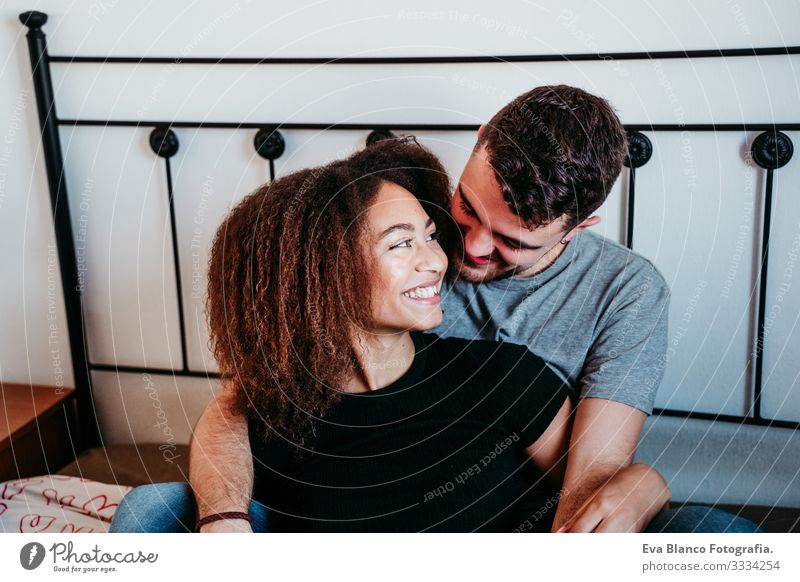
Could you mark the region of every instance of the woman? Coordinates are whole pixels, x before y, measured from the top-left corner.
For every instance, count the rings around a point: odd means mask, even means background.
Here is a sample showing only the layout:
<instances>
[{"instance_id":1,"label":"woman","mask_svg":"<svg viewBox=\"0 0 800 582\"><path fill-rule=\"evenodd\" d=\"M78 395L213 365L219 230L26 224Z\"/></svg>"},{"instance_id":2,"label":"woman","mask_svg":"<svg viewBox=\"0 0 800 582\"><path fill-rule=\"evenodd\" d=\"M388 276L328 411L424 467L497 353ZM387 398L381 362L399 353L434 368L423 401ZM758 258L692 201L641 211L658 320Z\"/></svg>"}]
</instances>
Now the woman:
<instances>
[{"instance_id":1,"label":"woman","mask_svg":"<svg viewBox=\"0 0 800 582\"><path fill-rule=\"evenodd\" d=\"M222 376L237 386L237 406L248 415L256 478L254 497L269 509L270 531L512 531L525 519L514 514L514 504L521 495L520 454L557 483L561 479L569 435L571 403L568 389L539 358L517 345L441 338L420 333L441 323L439 291L448 263L441 245L449 239L447 212L449 186L445 171L433 154L415 143L387 140L325 167L298 172L267 185L243 200L222 224L214 242L210 264L208 304L212 343Z\"/></svg>"}]
</instances>

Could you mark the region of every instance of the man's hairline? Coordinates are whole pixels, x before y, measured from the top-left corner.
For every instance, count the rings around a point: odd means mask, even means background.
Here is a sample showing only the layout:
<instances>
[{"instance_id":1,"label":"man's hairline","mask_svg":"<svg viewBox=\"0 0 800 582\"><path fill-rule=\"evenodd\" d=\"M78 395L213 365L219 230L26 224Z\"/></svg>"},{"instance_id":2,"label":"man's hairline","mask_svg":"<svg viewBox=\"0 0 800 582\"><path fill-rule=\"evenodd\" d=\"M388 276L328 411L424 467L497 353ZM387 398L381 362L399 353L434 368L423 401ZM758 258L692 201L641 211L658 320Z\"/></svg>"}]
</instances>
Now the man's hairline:
<instances>
[{"instance_id":1,"label":"man's hairline","mask_svg":"<svg viewBox=\"0 0 800 582\"><path fill-rule=\"evenodd\" d=\"M505 195L503 195L503 200L510 212L517 217L525 230L532 231L545 228L567 216L565 212L549 221L533 227L528 226L525 222L506 199ZM502 195L504 193L503 189L498 179L497 173L487 157L485 156L478 158L487 163L491 169L496 186L500 189ZM486 144L481 142L480 137L471 153L467 163L482 149L486 150ZM582 220L575 220L573 224L569 224L563 231L565 234L569 232L589 217ZM461 192L462 188L462 180L460 177L456 185L456 190ZM534 249L524 249L527 250L536 250Z\"/></svg>"}]
</instances>

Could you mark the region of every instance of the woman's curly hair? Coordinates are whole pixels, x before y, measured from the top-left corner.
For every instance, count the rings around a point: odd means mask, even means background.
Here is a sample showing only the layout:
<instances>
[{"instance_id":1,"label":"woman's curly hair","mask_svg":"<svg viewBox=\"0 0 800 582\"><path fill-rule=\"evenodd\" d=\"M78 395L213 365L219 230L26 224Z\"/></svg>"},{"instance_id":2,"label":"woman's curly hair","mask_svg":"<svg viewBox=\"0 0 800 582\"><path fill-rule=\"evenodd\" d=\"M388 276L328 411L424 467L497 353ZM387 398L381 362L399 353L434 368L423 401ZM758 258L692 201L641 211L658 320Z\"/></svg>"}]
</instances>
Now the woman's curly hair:
<instances>
[{"instance_id":1,"label":"woman's curly hair","mask_svg":"<svg viewBox=\"0 0 800 582\"><path fill-rule=\"evenodd\" d=\"M448 212L450 186L447 174L436 156L415 141L388 139L367 147L344 160L316 168L302 170L264 185L241 201L220 225L213 243L209 265L207 305L212 348L223 379L235 386L235 407L257 421L256 426L266 439L272 430L300 444L311 431L315 422L336 402L340 389L352 376L356 356L352 342L354 329L371 329L372 267L363 247L366 213L384 180L408 189L419 199L440 230L446 246L454 226Z\"/></svg>"}]
</instances>

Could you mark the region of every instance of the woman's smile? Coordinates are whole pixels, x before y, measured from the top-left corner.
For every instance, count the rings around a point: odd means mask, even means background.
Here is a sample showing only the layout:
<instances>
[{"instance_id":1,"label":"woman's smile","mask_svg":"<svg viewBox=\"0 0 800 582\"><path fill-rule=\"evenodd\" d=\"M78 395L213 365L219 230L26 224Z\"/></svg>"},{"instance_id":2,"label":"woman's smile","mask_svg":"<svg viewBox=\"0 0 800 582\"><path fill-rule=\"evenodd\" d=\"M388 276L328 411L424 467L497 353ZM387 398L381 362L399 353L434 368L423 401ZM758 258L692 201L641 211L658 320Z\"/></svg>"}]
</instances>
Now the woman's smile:
<instances>
[{"instance_id":1,"label":"woman's smile","mask_svg":"<svg viewBox=\"0 0 800 582\"><path fill-rule=\"evenodd\" d=\"M402 296L412 301L428 304L438 304L440 301L440 297L439 293L440 289L440 279L427 282L407 290L402 293Z\"/></svg>"}]
</instances>

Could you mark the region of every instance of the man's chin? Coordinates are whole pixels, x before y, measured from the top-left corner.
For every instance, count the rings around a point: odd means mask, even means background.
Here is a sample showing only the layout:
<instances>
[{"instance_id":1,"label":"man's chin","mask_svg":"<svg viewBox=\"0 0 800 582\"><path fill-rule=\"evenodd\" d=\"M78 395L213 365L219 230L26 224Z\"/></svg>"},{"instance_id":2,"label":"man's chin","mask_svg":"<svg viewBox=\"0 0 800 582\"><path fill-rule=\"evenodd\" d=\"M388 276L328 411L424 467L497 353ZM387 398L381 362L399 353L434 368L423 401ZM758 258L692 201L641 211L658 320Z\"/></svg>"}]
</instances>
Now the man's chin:
<instances>
[{"instance_id":1,"label":"man's chin","mask_svg":"<svg viewBox=\"0 0 800 582\"><path fill-rule=\"evenodd\" d=\"M486 266L482 267L475 266L464 260L458 259L455 262L457 276L461 279L471 283L482 283L503 277L503 273L499 270L494 262Z\"/></svg>"}]
</instances>

